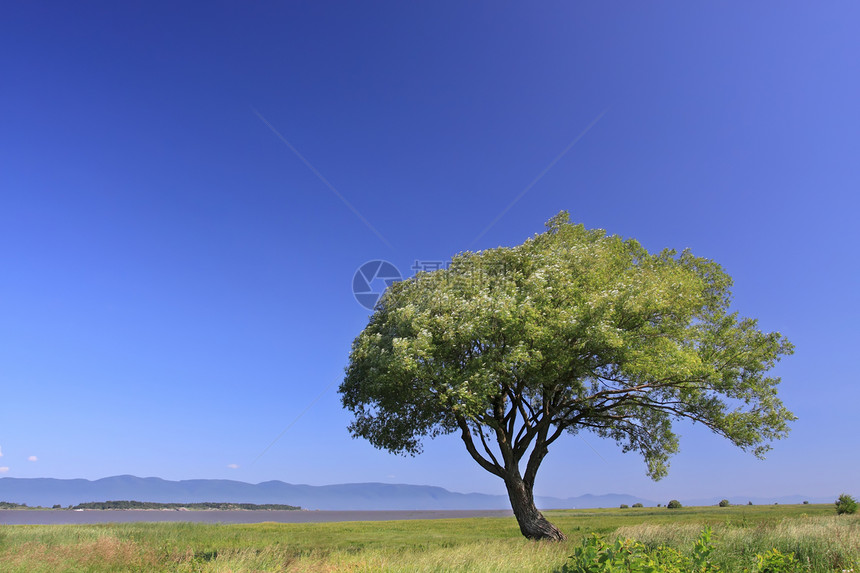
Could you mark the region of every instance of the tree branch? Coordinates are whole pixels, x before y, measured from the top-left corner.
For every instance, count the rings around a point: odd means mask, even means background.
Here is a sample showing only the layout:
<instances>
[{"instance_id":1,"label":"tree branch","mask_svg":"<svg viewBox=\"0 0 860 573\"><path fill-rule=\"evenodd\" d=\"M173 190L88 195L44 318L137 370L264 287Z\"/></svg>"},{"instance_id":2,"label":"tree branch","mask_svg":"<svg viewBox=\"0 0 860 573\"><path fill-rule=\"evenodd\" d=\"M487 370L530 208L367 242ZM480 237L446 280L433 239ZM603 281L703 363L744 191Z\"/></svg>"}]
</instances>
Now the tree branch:
<instances>
[{"instance_id":1,"label":"tree branch","mask_svg":"<svg viewBox=\"0 0 860 573\"><path fill-rule=\"evenodd\" d=\"M484 433L481 427L478 425L477 431L480 438L483 446L488 455L494 464L499 467L503 467L499 463L491 449L486 441Z\"/></svg>"},{"instance_id":2,"label":"tree branch","mask_svg":"<svg viewBox=\"0 0 860 573\"><path fill-rule=\"evenodd\" d=\"M461 437L465 444L467 451L476 462L485 470L499 477L504 478L504 469L498 464L484 458L477 450L471 435L471 431L466 420L461 416L457 416L457 423L461 430Z\"/></svg>"}]
</instances>

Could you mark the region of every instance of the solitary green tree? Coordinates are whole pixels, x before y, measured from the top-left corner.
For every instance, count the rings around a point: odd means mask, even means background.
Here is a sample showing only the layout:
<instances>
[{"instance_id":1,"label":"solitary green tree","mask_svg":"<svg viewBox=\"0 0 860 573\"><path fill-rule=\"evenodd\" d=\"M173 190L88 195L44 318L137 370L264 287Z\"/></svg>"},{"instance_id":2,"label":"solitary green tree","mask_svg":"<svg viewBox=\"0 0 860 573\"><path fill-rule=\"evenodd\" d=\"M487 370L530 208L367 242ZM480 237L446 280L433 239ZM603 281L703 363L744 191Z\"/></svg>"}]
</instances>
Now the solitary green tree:
<instances>
[{"instance_id":1,"label":"solitary green tree","mask_svg":"<svg viewBox=\"0 0 860 573\"><path fill-rule=\"evenodd\" d=\"M843 493L838 498L835 503L837 512L838 515L847 514L852 514L857 511L858 505L855 499L850 495Z\"/></svg>"},{"instance_id":2,"label":"solitary green tree","mask_svg":"<svg viewBox=\"0 0 860 573\"><path fill-rule=\"evenodd\" d=\"M668 249L652 255L637 242L571 224L564 211L548 222L546 231L514 247L461 253L448 268L420 274L387 288L363 332L354 340L345 378L339 389L344 406L354 414L349 431L390 452L414 455L421 452L421 438L458 432L470 456L483 468L503 480L522 535L534 539L563 539L565 535L545 519L534 503L533 489L540 466L552 444L563 435L589 431L642 455L652 479L666 475L669 457L679 449L672 422L683 418L701 424L761 458L771 440L783 437L793 416L776 396L779 379L765 375L778 359L793 349L781 334L760 332L755 321L729 311L731 278L715 262Z\"/></svg>"}]
</instances>

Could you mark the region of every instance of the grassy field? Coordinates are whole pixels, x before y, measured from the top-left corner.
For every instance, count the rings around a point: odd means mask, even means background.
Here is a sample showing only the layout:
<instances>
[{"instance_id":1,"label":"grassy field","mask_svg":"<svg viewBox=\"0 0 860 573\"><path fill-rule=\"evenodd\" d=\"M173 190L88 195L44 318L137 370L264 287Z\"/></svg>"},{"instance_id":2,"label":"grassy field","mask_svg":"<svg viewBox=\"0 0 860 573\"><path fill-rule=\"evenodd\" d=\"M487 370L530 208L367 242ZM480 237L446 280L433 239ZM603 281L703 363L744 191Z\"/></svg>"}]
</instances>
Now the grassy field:
<instances>
[{"instance_id":1,"label":"grassy field","mask_svg":"<svg viewBox=\"0 0 860 573\"><path fill-rule=\"evenodd\" d=\"M666 544L687 553L704 525L712 527L715 550L711 559L725 571L754 570L755 554L775 548L784 553L794 552L801 564L797 571L838 572L854 568L860 573L860 516L836 516L832 505L782 505L668 509L656 508L549 511L546 516L571 537L567 543L535 543L522 539L513 518L493 518L347 523L222 525L177 523L29 526L0 526L0 572L84 572L129 571L245 572L258 571L369 571L410 572L453 571L559 571L582 540L595 531L608 539L632 537L649 545Z\"/></svg>"}]
</instances>

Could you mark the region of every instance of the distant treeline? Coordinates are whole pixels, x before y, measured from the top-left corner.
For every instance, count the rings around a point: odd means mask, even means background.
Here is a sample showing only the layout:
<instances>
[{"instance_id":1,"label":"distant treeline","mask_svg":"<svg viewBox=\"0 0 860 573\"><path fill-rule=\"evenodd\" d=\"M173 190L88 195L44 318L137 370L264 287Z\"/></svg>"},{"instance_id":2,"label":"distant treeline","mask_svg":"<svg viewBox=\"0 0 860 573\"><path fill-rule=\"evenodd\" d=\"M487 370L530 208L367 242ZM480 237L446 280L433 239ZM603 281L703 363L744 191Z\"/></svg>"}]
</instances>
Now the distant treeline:
<instances>
[{"instance_id":1,"label":"distant treeline","mask_svg":"<svg viewBox=\"0 0 860 573\"><path fill-rule=\"evenodd\" d=\"M201 510L300 510L302 507L282 504L262 504L240 503L212 502L188 503L166 503L131 501L107 501L103 502L89 502L76 505L70 509L98 509L102 510L117 509L178 509Z\"/></svg>"},{"instance_id":2,"label":"distant treeline","mask_svg":"<svg viewBox=\"0 0 860 573\"><path fill-rule=\"evenodd\" d=\"M29 507L25 504L21 504L10 502L0 501L0 509L20 509Z\"/></svg>"}]
</instances>

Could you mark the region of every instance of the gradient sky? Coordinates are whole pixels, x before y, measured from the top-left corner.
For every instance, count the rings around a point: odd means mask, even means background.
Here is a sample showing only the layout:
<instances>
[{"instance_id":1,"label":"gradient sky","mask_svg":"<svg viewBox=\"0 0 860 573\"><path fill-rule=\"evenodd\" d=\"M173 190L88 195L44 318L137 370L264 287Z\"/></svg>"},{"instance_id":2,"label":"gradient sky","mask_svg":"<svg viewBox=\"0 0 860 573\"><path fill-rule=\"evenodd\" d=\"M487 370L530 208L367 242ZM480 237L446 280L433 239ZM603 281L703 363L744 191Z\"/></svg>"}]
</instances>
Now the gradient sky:
<instances>
[{"instance_id":1,"label":"gradient sky","mask_svg":"<svg viewBox=\"0 0 860 573\"><path fill-rule=\"evenodd\" d=\"M456 252L522 243L563 208L574 221L640 240L650 250L687 247L722 264L735 280L735 309L786 335L798 349L777 367L782 398L800 419L762 462L698 427L680 424L681 448L665 480L650 482L641 459L591 435L566 438L549 452L535 493L560 496L623 492L654 499L708 496L860 493L857 421L858 272L860 163L860 5L854 2L660 3L541 2L315 3L30 2L5 5L0 28L0 477L98 478L117 474L322 484L370 481L437 485L456 491L504 493L503 483L474 464L456 436L430 441L419 458L397 457L350 438L337 392L352 340L369 318L350 291L354 272L367 260L387 259L408 276L415 262L447 261Z\"/></svg>"}]
</instances>

